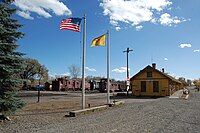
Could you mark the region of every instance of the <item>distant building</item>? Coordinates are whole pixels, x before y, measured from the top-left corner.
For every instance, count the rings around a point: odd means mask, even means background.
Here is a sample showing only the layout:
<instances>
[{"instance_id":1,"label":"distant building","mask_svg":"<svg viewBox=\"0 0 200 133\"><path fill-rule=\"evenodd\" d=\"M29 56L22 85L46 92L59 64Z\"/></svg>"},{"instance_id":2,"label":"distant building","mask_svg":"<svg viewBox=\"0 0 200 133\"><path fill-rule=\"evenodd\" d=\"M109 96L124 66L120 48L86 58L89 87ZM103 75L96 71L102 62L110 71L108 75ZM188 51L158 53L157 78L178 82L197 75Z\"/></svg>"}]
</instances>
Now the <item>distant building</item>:
<instances>
[{"instance_id":1,"label":"distant building","mask_svg":"<svg viewBox=\"0 0 200 133\"><path fill-rule=\"evenodd\" d=\"M139 96L169 96L174 93L174 92L183 88L183 83L165 73L163 68L162 71L156 69L156 65L154 62L151 67L150 65L149 65L135 75L130 79L132 87L132 95Z\"/></svg>"}]
</instances>

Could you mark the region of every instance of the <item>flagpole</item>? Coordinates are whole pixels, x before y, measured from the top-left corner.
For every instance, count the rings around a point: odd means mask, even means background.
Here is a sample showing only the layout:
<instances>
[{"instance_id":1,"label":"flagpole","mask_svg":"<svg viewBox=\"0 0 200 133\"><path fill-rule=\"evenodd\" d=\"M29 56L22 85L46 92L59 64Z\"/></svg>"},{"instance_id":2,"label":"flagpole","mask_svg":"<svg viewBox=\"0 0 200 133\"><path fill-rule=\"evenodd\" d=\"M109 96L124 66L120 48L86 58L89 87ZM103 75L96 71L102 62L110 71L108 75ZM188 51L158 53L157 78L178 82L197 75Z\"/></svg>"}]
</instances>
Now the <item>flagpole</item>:
<instances>
[{"instance_id":1,"label":"flagpole","mask_svg":"<svg viewBox=\"0 0 200 133\"><path fill-rule=\"evenodd\" d=\"M110 34L108 29L107 34L107 104L110 104Z\"/></svg>"},{"instance_id":2,"label":"flagpole","mask_svg":"<svg viewBox=\"0 0 200 133\"><path fill-rule=\"evenodd\" d=\"M84 14L84 19L83 17L84 21L83 36L83 45L82 60L82 109L85 109L85 57L86 45L85 47L86 43L86 14Z\"/></svg>"}]
</instances>

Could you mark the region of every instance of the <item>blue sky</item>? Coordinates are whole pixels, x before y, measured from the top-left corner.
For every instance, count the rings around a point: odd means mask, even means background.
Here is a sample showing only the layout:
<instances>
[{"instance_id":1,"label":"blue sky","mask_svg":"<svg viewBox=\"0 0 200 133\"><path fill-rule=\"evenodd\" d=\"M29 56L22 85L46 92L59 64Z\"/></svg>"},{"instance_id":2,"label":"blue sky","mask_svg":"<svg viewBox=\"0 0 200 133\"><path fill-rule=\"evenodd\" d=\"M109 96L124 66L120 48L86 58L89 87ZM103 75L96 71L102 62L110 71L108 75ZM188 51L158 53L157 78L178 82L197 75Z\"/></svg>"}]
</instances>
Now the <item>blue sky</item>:
<instances>
[{"instance_id":1,"label":"blue sky","mask_svg":"<svg viewBox=\"0 0 200 133\"><path fill-rule=\"evenodd\" d=\"M84 13L86 14L87 27L86 58L86 76L90 75L95 76L107 76L107 56L106 47L90 47L93 39L103 34L110 29L110 77L115 79L126 80L126 54L122 52L128 47L134 51L129 53L129 60L130 76L132 76L148 65L151 65L154 61L157 65L157 69L161 69L164 68L167 73L177 78L180 77L184 77L188 79L196 79L200 78L200 62L198 61L200 57L200 25L199 27L200 21L200 1L198 0L112 0L87 0L83 1L79 0L34 0L30 1L26 0L15 0L13 6L17 7L18 11L14 17L20 21L18 22L24 25L20 30L26 34L24 38L19 41L20 46L18 51L26 53L26 57L37 59L42 64L46 66L49 71L49 74L54 76L57 75L68 74L68 67L73 64L78 65L81 69L82 57L82 32L78 33L66 30L60 31L59 29L60 23L63 18L74 17L83 17Z\"/></svg>"}]
</instances>

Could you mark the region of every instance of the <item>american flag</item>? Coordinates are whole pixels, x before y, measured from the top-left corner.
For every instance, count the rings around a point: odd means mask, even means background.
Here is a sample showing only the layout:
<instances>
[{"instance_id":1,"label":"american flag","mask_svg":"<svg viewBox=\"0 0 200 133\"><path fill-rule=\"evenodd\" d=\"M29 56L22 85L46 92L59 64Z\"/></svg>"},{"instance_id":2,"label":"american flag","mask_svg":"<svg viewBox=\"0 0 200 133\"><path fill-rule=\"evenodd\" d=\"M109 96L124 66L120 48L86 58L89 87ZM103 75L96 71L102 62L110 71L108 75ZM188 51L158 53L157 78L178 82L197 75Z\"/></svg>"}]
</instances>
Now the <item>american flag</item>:
<instances>
[{"instance_id":1,"label":"american flag","mask_svg":"<svg viewBox=\"0 0 200 133\"><path fill-rule=\"evenodd\" d=\"M60 30L71 30L76 32L80 32L80 24L82 19L80 18L70 18L66 19L63 19L60 25Z\"/></svg>"}]
</instances>

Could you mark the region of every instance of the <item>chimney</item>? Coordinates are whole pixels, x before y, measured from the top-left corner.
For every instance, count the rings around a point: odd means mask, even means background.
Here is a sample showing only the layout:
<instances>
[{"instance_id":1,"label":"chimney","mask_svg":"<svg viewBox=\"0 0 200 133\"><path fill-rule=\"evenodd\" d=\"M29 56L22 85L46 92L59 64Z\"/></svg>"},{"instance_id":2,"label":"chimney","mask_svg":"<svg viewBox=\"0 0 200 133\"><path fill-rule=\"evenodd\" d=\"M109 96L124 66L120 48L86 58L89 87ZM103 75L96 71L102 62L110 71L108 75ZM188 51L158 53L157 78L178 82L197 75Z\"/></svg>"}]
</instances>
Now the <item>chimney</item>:
<instances>
[{"instance_id":1,"label":"chimney","mask_svg":"<svg viewBox=\"0 0 200 133\"><path fill-rule=\"evenodd\" d=\"M162 72L164 73L164 68L162 68Z\"/></svg>"},{"instance_id":2,"label":"chimney","mask_svg":"<svg viewBox=\"0 0 200 133\"><path fill-rule=\"evenodd\" d=\"M156 63L152 63L152 66L155 70L156 68Z\"/></svg>"}]
</instances>

